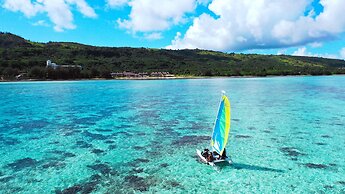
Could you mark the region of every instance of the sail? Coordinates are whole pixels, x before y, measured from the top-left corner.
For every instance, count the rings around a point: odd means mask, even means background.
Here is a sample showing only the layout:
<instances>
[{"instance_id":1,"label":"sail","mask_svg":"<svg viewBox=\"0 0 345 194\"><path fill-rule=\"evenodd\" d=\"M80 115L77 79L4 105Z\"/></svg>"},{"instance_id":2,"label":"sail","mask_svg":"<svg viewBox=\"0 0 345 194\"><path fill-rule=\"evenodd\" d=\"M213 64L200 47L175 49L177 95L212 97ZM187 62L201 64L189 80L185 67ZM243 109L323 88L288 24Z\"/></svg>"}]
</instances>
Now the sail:
<instances>
[{"instance_id":1,"label":"sail","mask_svg":"<svg viewBox=\"0 0 345 194\"><path fill-rule=\"evenodd\" d=\"M228 140L228 137L230 129L230 114L231 116L230 109L230 102L227 97L223 94L222 99L219 108L219 109L215 125L213 131L211 143L212 149L218 153L218 154L222 155Z\"/></svg>"}]
</instances>

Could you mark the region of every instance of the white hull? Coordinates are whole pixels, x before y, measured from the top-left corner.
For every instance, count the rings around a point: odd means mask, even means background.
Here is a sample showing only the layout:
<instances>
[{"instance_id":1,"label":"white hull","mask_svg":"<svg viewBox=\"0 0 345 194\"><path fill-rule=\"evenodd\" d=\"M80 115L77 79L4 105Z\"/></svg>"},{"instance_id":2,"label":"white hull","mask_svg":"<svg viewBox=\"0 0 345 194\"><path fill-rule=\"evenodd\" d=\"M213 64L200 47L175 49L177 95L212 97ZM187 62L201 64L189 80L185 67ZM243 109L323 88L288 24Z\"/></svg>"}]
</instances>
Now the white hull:
<instances>
[{"instance_id":1,"label":"white hull","mask_svg":"<svg viewBox=\"0 0 345 194\"><path fill-rule=\"evenodd\" d=\"M201 151L197 149L196 150L197 154L202 161L202 162L212 166L214 166L218 163L221 163L226 162L230 164L232 163L232 160L229 158L219 160L215 160L212 162L208 162L206 158L202 156Z\"/></svg>"}]
</instances>

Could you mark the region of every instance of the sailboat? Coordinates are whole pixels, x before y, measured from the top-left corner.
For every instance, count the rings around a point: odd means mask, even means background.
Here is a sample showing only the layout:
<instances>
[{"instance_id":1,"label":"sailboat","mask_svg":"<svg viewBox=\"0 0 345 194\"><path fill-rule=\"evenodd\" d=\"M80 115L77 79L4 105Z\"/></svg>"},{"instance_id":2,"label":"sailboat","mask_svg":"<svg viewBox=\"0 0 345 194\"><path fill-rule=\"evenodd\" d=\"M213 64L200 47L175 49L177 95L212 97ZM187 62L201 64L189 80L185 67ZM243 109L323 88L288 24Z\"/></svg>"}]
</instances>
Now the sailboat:
<instances>
[{"instance_id":1,"label":"sailboat","mask_svg":"<svg viewBox=\"0 0 345 194\"><path fill-rule=\"evenodd\" d=\"M197 149L197 151L196 149L197 154L203 162L212 166L214 166L218 163L225 162L227 162L231 165L232 161L229 157L226 156L225 146L226 147L230 130L230 115L231 117L230 108L230 102L228 98L225 94L225 91L222 91L222 97L220 103L218 112L213 130L211 140L211 149L210 153L206 148L203 152ZM207 158L211 153L212 155L213 160L208 160L208 158Z\"/></svg>"}]
</instances>

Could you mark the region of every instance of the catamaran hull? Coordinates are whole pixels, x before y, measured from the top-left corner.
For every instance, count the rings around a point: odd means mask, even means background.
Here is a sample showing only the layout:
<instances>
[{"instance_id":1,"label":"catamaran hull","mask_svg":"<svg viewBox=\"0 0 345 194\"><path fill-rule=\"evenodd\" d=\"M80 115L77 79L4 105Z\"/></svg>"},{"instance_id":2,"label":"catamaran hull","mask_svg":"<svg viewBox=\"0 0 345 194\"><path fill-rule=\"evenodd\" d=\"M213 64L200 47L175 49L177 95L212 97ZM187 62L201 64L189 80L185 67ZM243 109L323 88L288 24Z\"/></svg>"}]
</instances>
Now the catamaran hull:
<instances>
[{"instance_id":1,"label":"catamaran hull","mask_svg":"<svg viewBox=\"0 0 345 194\"><path fill-rule=\"evenodd\" d=\"M197 154L203 163L205 163L212 166L215 166L216 164L226 162L230 164L232 163L232 160L229 158L224 159L220 160L215 160L212 162L208 162L206 158L202 156L201 151L197 149L196 150Z\"/></svg>"},{"instance_id":2,"label":"catamaran hull","mask_svg":"<svg viewBox=\"0 0 345 194\"><path fill-rule=\"evenodd\" d=\"M201 151L197 149L196 150L197 154L203 163L205 163L212 166L214 166L216 165L212 162L208 162L206 158L202 156Z\"/></svg>"}]
</instances>

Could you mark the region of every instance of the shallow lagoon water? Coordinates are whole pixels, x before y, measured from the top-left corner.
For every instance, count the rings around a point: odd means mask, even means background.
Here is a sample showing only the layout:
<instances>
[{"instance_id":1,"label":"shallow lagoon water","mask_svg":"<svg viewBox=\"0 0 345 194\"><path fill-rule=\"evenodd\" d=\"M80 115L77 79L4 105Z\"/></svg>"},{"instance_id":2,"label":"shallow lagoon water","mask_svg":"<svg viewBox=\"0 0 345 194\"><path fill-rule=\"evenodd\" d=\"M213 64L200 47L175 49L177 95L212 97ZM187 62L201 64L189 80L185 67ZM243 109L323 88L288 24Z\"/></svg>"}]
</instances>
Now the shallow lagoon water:
<instances>
[{"instance_id":1,"label":"shallow lagoon water","mask_svg":"<svg viewBox=\"0 0 345 194\"><path fill-rule=\"evenodd\" d=\"M139 192L180 193L345 193L345 76L319 77L232 78L226 79L156 80L144 81L92 81L30 82L0 83L0 193L135 193ZM230 166L224 165L214 169L199 162L194 149L201 149L209 145L209 138L219 103L221 90L226 90L232 105L231 131L227 151L235 163Z\"/></svg>"}]
</instances>

